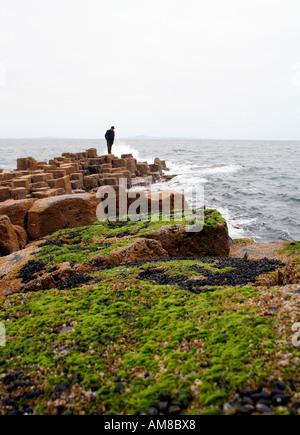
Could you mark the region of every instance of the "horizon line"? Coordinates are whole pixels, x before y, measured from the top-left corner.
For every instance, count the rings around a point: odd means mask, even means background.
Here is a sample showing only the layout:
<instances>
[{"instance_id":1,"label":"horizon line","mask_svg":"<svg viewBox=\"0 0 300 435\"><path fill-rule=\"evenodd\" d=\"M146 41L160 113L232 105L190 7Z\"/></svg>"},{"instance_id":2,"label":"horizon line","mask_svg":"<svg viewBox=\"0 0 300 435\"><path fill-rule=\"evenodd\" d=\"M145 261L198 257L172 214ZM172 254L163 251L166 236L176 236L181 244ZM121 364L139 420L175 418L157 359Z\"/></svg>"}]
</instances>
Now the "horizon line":
<instances>
[{"instance_id":1,"label":"horizon line","mask_svg":"<svg viewBox=\"0 0 300 435\"><path fill-rule=\"evenodd\" d=\"M191 140L214 141L241 141L239 142L248 141L256 141L265 142L269 141L282 142L300 142L300 139L271 139L273 138L267 139L235 139L229 138L231 139L223 138L224 139L216 138L211 138L189 137L180 137L160 136L156 136L139 135L135 136L127 136L116 138L116 140L139 140L137 139L146 140L160 139L171 140ZM101 140L105 141L105 139L99 138L68 137L45 136L39 137L0 137L0 140Z\"/></svg>"}]
</instances>

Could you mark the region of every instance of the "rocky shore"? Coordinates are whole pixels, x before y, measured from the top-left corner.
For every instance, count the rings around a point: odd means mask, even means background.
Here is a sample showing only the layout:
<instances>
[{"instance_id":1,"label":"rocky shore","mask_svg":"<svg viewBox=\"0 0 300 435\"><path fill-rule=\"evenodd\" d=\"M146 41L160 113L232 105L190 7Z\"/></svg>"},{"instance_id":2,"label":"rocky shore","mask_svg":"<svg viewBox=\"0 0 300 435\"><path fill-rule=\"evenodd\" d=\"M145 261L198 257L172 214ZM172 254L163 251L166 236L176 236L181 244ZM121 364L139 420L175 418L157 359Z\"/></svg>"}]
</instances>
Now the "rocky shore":
<instances>
[{"instance_id":1,"label":"rocky shore","mask_svg":"<svg viewBox=\"0 0 300 435\"><path fill-rule=\"evenodd\" d=\"M17 159L17 170L12 172L4 172L0 169L0 256L5 256L24 248L28 241L38 239L54 232L60 229L78 227L92 224L97 220L96 210L100 200L95 197L99 187L112 186L118 194L121 179L126 190L136 186L148 187L153 183L169 178L162 172L166 169L166 163L158 158L150 165L146 162L140 163L130 154L118 158L113 155L97 156L97 149L90 149L85 152L76 154L66 153L49 161L49 163L36 161L33 157Z\"/></svg>"},{"instance_id":2,"label":"rocky shore","mask_svg":"<svg viewBox=\"0 0 300 435\"><path fill-rule=\"evenodd\" d=\"M49 168L29 169L31 158L18 163L25 172L45 170L41 175L52 174L47 182L58 180L78 181L73 174L82 174L83 180L97 180L97 185L56 196L37 198L31 186L24 199L7 199L0 204L0 233L10 237L0 239L0 320L6 328L6 347L0 347L0 415L49 414L140 414L144 415L255 414L299 415L300 411L299 347L294 327L300 319L300 242L282 242L267 244L258 244L246 239L232 241L229 237L226 221L216 210L205 210L203 231L192 233L187 230L188 222L176 223L174 210L171 221L96 221L95 212L99 200L94 193L105 179L102 170L120 170L115 162L108 168L101 166L100 173L90 173L95 170L73 165L74 154L56 160L58 171L66 171L66 164L76 171L56 179ZM148 166L150 172L144 173L131 156L123 156L122 168L131 174L126 187L152 182L163 175L165 164L156 160L157 167ZM82 165L85 158L90 165L96 157L89 151L77 160ZM160 193L156 198L159 213L165 195ZM37 182L32 173L20 175ZM14 190L12 185L2 187ZM111 185L119 190L118 184Z\"/></svg>"}]
</instances>

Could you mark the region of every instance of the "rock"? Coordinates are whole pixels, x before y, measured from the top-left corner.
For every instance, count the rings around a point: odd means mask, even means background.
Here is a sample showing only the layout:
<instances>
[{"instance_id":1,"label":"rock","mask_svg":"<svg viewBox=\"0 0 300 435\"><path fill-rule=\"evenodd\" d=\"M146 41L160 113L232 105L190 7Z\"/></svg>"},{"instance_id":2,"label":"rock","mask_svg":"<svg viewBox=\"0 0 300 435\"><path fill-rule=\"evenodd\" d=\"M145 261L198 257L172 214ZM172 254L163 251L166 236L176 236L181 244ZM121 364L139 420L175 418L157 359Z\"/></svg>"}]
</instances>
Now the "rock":
<instances>
[{"instance_id":1,"label":"rock","mask_svg":"<svg viewBox=\"0 0 300 435\"><path fill-rule=\"evenodd\" d=\"M0 215L6 215L10 218L12 225L18 225L26 229L26 223L28 211L32 205L35 201L35 199L25 199L23 200L9 200L4 202L0 204Z\"/></svg>"},{"instance_id":2,"label":"rock","mask_svg":"<svg viewBox=\"0 0 300 435\"><path fill-rule=\"evenodd\" d=\"M69 176L64 176L62 177L53 179L48 181L49 186L53 189L64 189L64 194L71 194L72 192L72 188Z\"/></svg>"},{"instance_id":3,"label":"rock","mask_svg":"<svg viewBox=\"0 0 300 435\"><path fill-rule=\"evenodd\" d=\"M91 159L92 158L96 158L98 157L97 150L98 149L94 149L94 148L92 149L88 149L87 152L87 157Z\"/></svg>"},{"instance_id":4,"label":"rock","mask_svg":"<svg viewBox=\"0 0 300 435\"><path fill-rule=\"evenodd\" d=\"M113 161L112 159L112 164L113 168L126 168L126 160L124 159L114 159Z\"/></svg>"},{"instance_id":5,"label":"rock","mask_svg":"<svg viewBox=\"0 0 300 435\"><path fill-rule=\"evenodd\" d=\"M83 190L83 181L81 180L71 180L71 186L73 191L78 190Z\"/></svg>"},{"instance_id":6,"label":"rock","mask_svg":"<svg viewBox=\"0 0 300 435\"><path fill-rule=\"evenodd\" d=\"M55 179L58 179L66 176L67 174L66 175L66 170L59 169L55 169L50 171L53 175L54 180Z\"/></svg>"},{"instance_id":7,"label":"rock","mask_svg":"<svg viewBox=\"0 0 300 435\"><path fill-rule=\"evenodd\" d=\"M178 406L170 406L168 409L168 414L173 415L175 414L176 415L180 414L181 410L182 409Z\"/></svg>"},{"instance_id":8,"label":"rock","mask_svg":"<svg viewBox=\"0 0 300 435\"><path fill-rule=\"evenodd\" d=\"M282 391L285 391L286 390L286 386L284 382L280 381L278 381L277 384L278 389Z\"/></svg>"},{"instance_id":9,"label":"rock","mask_svg":"<svg viewBox=\"0 0 300 435\"><path fill-rule=\"evenodd\" d=\"M87 194L80 194L76 195L66 195L38 200L33 204L28 213L28 222L27 229L30 239L37 239L53 233L60 229L81 227L93 224L97 220L96 209L99 202L95 196Z\"/></svg>"},{"instance_id":10,"label":"rock","mask_svg":"<svg viewBox=\"0 0 300 435\"><path fill-rule=\"evenodd\" d=\"M83 271L91 270L95 267L101 267L108 266L116 264L123 264L148 260L155 258L168 258L168 254L162 247L159 241L144 239L138 239L129 245L114 252L109 256L97 255L93 257L88 261L82 265Z\"/></svg>"},{"instance_id":11,"label":"rock","mask_svg":"<svg viewBox=\"0 0 300 435\"><path fill-rule=\"evenodd\" d=\"M14 228L17 235L18 240L19 244L19 249L24 249L27 243L28 239L26 231L20 226L16 225L15 224Z\"/></svg>"},{"instance_id":12,"label":"rock","mask_svg":"<svg viewBox=\"0 0 300 435\"><path fill-rule=\"evenodd\" d=\"M190 257L199 256L228 257L230 250L229 238L227 226L226 224L215 224L217 225L205 228L200 232L188 233L184 227L179 225L175 228L172 226L164 226L157 230L144 234L145 237L160 241L162 248L168 252L169 256L174 257Z\"/></svg>"},{"instance_id":13,"label":"rock","mask_svg":"<svg viewBox=\"0 0 300 435\"><path fill-rule=\"evenodd\" d=\"M165 413L168 409L168 405L169 406L168 402L164 401L166 402L159 402L159 409L160 411Z\"/></svg>"},{"instance_id":14,"label":"rock","mask_svg":"<svg viewBox=\"0 0 300 435\"><path fill-rule=\"evenodd\" d=\"M84 177L84 186L85 190L89 191L98 187L99 185L99 176L97 175L90 175Z\"/></svg>"},{"instance_id":15,"label":"rock","mask_svg":"<svg viewBox=\"0 0 300 435\"><path fill-rule=\"evenodd\" d=\"M49 184L47 182L41 181L40 182L32 183L30 186L30 192L40 191L41 190L44 188L49 189Z\"/></svg>"},{"instance_id":16,"label":"rock","mask_svg":"<svg viewBox=\"0 0 300 435\"><path fill-rule=\"evenodd\" d=\"M168 212L169 209L170 211L188 209L188 205L183 194L178 192L170 191L164 191L162 192L148 192L148 206L149 214L152 210L152 213L161 212L165 210Z\"/></svg>"},{"instance_id":17,"label":"rock","mask_svg":"<svg viewBox=\"0 0 300 435\"><path fill-rule=\"evenodd\" d=\"M153 416L157 416L159 413L158 409L153 407L149 409L148 415Z\"/></svg>"},{"instance_id":18,"label":"rock","mask_svg":"<svg viewBox=\"0 0 300 435\"><path fill-rule=\"evenodd\" d=\"M32 175L31 179L32 183L45 182L50 181L48 180L53 179L53 174L49 173L50 174L44 173L40 174L38 174Z\"/></svg>"},{"instance_id":19,"label":"rock","mask_svg":"<svg viewBox=\"0 0 300 435\"><path fill-rule=\"evenodd\" d=\"M261 404L257 404L256 409L257 412L263 414L271 414L272 412L271 408L270 408L266 406Z\"/></svg>"},{"instance_id":20,"label":"rock","mask_svg":"<svg viewBox=\"0 0 300 435\"><path fill-rule=\"evenodd\" d=\"M289 400L289 397L282 395L277 395L273 397L272 398L272 405L276 407L284 406L288 404Z\"/></svg>"},{"instance_id":21,"label":"rock","mask_svg":"<svg viewBox=\"0 0 300 435\"><path fill-rule=\"evenodd\" d=\"M11 198L11 189L8 187L0 187L0 202L3 202Z\"/></svg>"},{"instance_id":22,"label":"rock","mask_svg":"<svg viewBox=\"0 0 300 435\"><path fill-rule=\"evenodd\" d=\"M256 402L260 401L261 400L268 400L269 396L270 395L266 392L261 392L259 393L255 393L251 395L252 400Z\"/></svg>"},{"instance_id":23,"label":"rock","mask_svg":"<svg viewBox=\"0 0 300 435\"><path fill-rule=\"evenodd\" d=\"M32 170L36 170L38 169L38 165L37 161L33 158L31 157L27 157L29 158L21 158L17 160L17 166L18 170L22 171L23 170L28 170L28 169Z\"/></svg>"},{"instance_id":24,"label":"rock","mask_svg":"<svg viewBox=\"0 0 300 435\"><path fill-rule=\"evenodd\" d=\"M254 401L249 397L245 396L242 400L242 404L245 405L249 405L254 406Z\"/></svg>"},{"instance_id":25,"label":"rock","mask_svg":"<svg viewBox=\"0 0 300 435\"><path fill-rule=\"evenodd\" d=\"M18 251L24 248L26 244L27 240L27 236L25 231L21 227L12 225L12 224L8 216L2 215L4 216L0 216L0 256L6 256Z\"/></svg>"},{"instance_id":26,"label":"rock","mask_svg":"<svg viewBox=\"0 0 300 435\"><path fill-rule=\"evenodd\" d=\"M242 392L241 395L242 397L246 396L248 397L252 395L253 394L253 390L252 389L248 387L249 388L245 388Z\"/></svg>"},{"instance_id":27,"label":"rock","mask_svg":"<svg viewBox=\"0 0 300 435\"><path fill-rule=\"evenodd\" d=\"M137 163L136 168L137 166L137 170L141 176L146 176L150 174L150 169L148 164L146 163Z\"/></svg>"},{"instance_id":28,"label":"rock","mask_svg":"<svg viewBox=\"0 0 300 435\"><path fill-rule=\"evenodd\" d=\"M13 179L13 184L14 188L18 188L22 187L26 189L26 191L28 191L30 187L31 181L31 177L29 176L25 177L24 177L14 180Z\"/></svg>"},{"instance_id":29,"label":"rock","mask_svg":"<svg viewBox=\"0 0 300 435\"><path fill-rule=\"evenodd\" d=\"M19 200L26 199L27 195L27 190L24 188L20 187L11 190L11 195L14 200Z\"/></svg>"}]
</instances>

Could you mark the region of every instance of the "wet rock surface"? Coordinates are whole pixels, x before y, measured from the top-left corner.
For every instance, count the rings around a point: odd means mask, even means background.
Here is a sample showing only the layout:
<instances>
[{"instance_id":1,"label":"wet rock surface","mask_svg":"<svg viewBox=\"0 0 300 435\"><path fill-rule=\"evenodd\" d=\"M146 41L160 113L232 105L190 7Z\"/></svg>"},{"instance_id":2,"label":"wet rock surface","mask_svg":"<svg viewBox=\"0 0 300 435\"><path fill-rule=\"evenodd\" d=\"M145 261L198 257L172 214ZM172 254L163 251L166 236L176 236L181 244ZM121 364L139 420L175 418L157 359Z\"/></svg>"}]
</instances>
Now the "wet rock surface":
<instances>
[{"instance_id":1,"label":"wet rock surface","mask_svg":"<svg viewBox=\"0 0 300 435\"><path fill-rule=\"evenodd\" d=\"M300 409L300 402L291 403L291 399L290 394L296 391L296 389L293 381L286 384L281 381L277 381L277 385L273 383L274 388L269 388L261 387L255 390L248 388L241 391L237 391L233 401L224 404L223 409L223 413L228 414L238 414L242 415L247 414L273 414L280 408L281 413L293 415L297 415L298 409Z\"/></svg>"}]
</instances>

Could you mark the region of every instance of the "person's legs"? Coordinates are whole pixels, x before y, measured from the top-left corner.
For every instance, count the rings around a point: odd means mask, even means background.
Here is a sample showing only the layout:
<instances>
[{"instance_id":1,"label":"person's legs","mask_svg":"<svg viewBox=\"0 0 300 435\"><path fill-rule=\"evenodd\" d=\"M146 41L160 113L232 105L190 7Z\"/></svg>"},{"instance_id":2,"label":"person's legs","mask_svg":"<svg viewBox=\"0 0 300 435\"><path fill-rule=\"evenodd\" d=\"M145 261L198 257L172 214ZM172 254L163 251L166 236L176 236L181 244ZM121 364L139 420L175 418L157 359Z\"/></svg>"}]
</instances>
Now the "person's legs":
<instances>
[{"instance_id":1,"label":"person's legs","mask_svg":"<svg viewBox=\"0 0 300 435\"><path fill-rule=\"evenodd\" d=\"M108 140L107 143L108 154L111 154L112 145Z\"/></svg>"}]
</instances>

